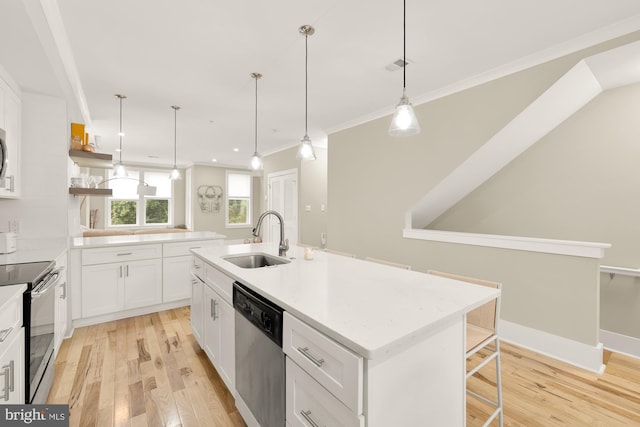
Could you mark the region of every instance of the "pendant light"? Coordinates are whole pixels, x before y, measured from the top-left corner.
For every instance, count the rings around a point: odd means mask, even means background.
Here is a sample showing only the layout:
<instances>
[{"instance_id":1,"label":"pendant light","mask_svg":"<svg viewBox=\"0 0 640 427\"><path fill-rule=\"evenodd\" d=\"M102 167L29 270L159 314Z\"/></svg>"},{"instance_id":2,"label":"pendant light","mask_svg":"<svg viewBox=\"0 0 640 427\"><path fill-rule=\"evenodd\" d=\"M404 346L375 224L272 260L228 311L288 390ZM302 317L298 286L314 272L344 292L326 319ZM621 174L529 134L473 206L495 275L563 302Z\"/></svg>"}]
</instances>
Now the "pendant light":
<instances>
[{"instance_id":1,"label":"pendant light","mask_svg":"<svg viewBox=\"0 0 640 427\"><path fill-rule=\"evenodd\" d=\"M263 75L259 73L251 73L251 77L255 79L255 138L254 153L251 158L250 165L251 169L256 170L261 170L263 167L263 162L261 157L258 152L257 146L258 146L257 134L258 114L258 97L257 93L258 81Z\"/></svg>"},{"instance_id":2,"label":"pendant light","mask_svg":"<svg viewBox=\"0 0 640 427\"><path fill-rule=\"evenodd\" d=\"M170 107L174 110L174 159L173 168L170 174L169 178L172 180L177 180L181 179L181 175L178 169L176 164L177 142L177 111L181 108L175 105Z\"/></svg>"},{"instance_id":3,"label":"pendant light","mask_svg":"<svg viewBox=\"0 0 640 427\"><path fill-rule=\"evenodd\" d=\"M403 0L403 94L395 110L389 130L389 135L395 137L409 136L419 134L421 130L411 103L406 95L406 14L406 0Z\"/></svg>"},{"instance_id":4,"label":"pendant light","mask_svg":"<svg viewBox=\"0 0 640 427\"><path fill-rule=\"evenodd\" d=\"M113 173L114 177L127 177L127 172L122 162L122 141L124 134L122 128L122 100L127 98L125 95L119 94L114 95L119 99L119 134L118 132L119 138L119 162L114 166Z\"/></svg>"},{"instance_id":5,"label":"pendant light","mask_svg":"<svg viewBox=\"0 0 640 427\"><path fill-rule=\"evenodd\" d=\"M316 160L315 153L310 138L309 138L307 129L308 125L308 37L314 34L315 30L311 25L304 25L299 28L299 33L305 36L305 133L303 138L301 141L296 157L300 160Z\"/></svg>"}]
</instances>

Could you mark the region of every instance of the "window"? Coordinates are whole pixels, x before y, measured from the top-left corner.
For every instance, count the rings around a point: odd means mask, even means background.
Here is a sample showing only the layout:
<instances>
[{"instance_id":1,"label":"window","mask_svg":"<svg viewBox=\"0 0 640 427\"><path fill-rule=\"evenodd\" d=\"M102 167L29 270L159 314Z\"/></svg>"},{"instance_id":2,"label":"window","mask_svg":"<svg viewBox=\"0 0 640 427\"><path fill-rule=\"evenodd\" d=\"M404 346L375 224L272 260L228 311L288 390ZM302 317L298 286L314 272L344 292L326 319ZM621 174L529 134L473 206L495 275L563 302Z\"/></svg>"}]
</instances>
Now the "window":
<instances>
[{"instance_id":1,"label":"window","mask_svg":"<svg viewBox=\"0 0 640 427\"><path fill-rule=\"evenodd\" d=\"M226 184L227 189L226 194L226 223L227 227L244 227L251 226L251 174L240 172L231 172L227 171L226 176Z\"/></svg>"},{"instance_id":2,"label":"window","mask_svg":"<svg viewBox=\"0 0 640 427\"><path fill-rule=\"evenodd\" d=\"M169 225L172 221L172 181L168 179L167 171L162 172L146 170L134 170L128 169L128 176L124 178L115 178L112 171L109 171L108 180L108 185L113 191L113 195L106 200L106 210L109 214L107 219L109 227L148 226ZM156 192L155 196L139 194L139 184L143 189L145 185L156 187Z\"/></svg>"}]
</instances>

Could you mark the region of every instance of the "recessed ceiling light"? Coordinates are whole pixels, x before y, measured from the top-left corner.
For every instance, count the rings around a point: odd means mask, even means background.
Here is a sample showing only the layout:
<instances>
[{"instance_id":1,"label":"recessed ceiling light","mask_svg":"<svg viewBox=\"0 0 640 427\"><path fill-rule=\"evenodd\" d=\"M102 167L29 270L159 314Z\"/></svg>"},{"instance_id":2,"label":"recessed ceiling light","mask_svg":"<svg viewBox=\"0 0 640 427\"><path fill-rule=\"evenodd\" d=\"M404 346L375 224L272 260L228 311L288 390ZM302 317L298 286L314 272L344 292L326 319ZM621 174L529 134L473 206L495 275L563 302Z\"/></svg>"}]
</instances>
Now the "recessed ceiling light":
<instances>
[{"instance_id":1,"label":"recessed ceiling light","mask_svg":"<svg viewBox=\"0 0 640 427\"><path fill-rule=\"evenodd\" d=\"M217 159L216 158L212 158L211 161L215 163L216 161L217 163Z\"/></svg>"},{"instance_id":2,"label":"recessed ceiling light","mask_svg":"<svg viewBox=\"0 0 640 427\"><path fill-rule=\"evenodd\" d=\"M120 148L116 148L115 150L116 152L120 152L122 150Z\"/></svg>"},{"instance_id":3,"label":"recessed ceiling light","mask_svg":"<svg viewBox=\"0 0 640 427\"><path fill-rule=\"evenodd\" d=\"M239 152L239 148L233 148L234 153L235 152Z\"/></svg>"}]
</instances>

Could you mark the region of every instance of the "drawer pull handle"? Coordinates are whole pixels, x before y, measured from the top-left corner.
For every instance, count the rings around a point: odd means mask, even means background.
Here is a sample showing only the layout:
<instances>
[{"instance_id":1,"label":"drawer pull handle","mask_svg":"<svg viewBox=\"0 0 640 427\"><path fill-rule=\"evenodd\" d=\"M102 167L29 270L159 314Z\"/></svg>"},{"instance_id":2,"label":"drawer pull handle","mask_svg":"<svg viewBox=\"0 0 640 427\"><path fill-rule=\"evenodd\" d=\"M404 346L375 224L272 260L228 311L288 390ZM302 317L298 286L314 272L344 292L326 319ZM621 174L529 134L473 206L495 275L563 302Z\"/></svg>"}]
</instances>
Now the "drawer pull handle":
<instances>
[{"instance_id":1,"label":"drawer pull handle","mask_svg":"<svg viewBox=\"0 0 640 427\"><path fill-rule=\"evenodd\" d=\"M325 359L318 359L311 354L308 347L298 347L297 350L307 358L318 367L323 367L321 366L325 363Z\"/></svg>"},{"instance_id":2,"label":"drawer pull handle","mask_svg":"<svg viewBox=\"0 0 640 427\"><path fill-rule=\"evenodd\" d=\"M312 413L310 410L306 411L302 410L304 411L300 411L300 413L305 420L313 427L319 427L319 426L312 417Z\"/></svg>"},{"instance_id":3,"label":"drawer pull handle","mask_svg":"<svg viewBox=\"0 0 640 427\"><path fill-rule=\"evenodd\" d=\"M13 327L9 327L11 328L5 329L0 331L0 343L4 342L6 339L11 333L13 329Z\"/></svg>"},{"instance_id":4,"label":"drawer pull handle","mask_svg":"<svg viewBox=\"0 0 640 427\"><path fill-rule=\"evenodd\" d=\"M8 365L4 365L2 368L2 372L0 372L0 375L4 376L4 388L2 396L0 396L5 402L9 400L9 396L10 392L14 391L15 380L14 375L14 362L15 361L11 360Z\"/></svg>"},{"instance_id":5,"label":"drawer pull handle","mask_svg":"<svg viewBox=\"0 0 640 427\"><path fill-rule=\"evenodd\" d=\"M192 247L188 248L190 249L198 249L202 247L200 246L194 246Z\"/></svg>"},{"instance_id":6,"label":"drawer pull handle","mask_svg":"<svg viewBox=\"0 0 640 427\"><path fill-rule=\"evenodd\" d=\"M118 253L117 256L125 256L132 255L132 252L129 252L125 253Z\"/></svg>"},{"instance_id":7,"label":"drawer pull handle","mask_svg":"<svg viewBox=\"0 0 640 427\"><path fill-rule=\"evenodd\" d=\"M60 285L61 291L61 293L59 297L61 299L66 299L66 282L64 282Z\"/></svg>"}]
</instances>

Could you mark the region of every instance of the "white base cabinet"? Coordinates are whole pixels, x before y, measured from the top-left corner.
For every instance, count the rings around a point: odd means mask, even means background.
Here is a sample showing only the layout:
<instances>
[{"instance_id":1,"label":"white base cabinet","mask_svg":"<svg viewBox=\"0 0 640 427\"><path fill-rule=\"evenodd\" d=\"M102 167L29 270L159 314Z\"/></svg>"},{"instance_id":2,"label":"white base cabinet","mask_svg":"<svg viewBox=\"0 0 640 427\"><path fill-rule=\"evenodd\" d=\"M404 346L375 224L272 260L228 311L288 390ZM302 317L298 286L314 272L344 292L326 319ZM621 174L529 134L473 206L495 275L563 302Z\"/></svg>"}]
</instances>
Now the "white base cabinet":
<instances>
[{"instance_id":1,"label":"white base cabinet","mask_svg":"<svg viewBox=\"0 0 640 427\"><path fill-rule=\"evenodd\" d=\"M55 304L54 337L54 349L56 356L61 344L66 335L68 326L68 301L67 297L68 293L67 268L67 253L66 251L56 259L56 266L60 271L59 282L55 290Z\"/></svg>"},{"instance_id":2,"label":"white base cabinet","mask_svg":"<svg viewBox=\"0 0 640 427\"><path fill-rule=\"evenodd\" d=\"M204 347L203 336L203 320L204 298L204 282L199 279L196 275L192 274L191 277L191 297L190 320L192 332L198 343L201 347Z\"/></svg>"},{"instance_id":3,"label":"white base cabinet","mask_svg":"<svg viewBox=\"0 0 640 427\"><path fill-rule=\"evenodd\" d=\"M154 259L130 261L123 263L111 263L82 266L82 316L87 317L116 312L122 310L162 303L162 262L160 258Z\"/></svg>"},{"instance_id":4,"label":"white base cabinet","mask_svg":"<svg viewBox=\"0 0 640 427\"><path fill-rule=\"evenodd\" d=\"M23 325L23 293L26 289L26 285L16 285L12 286L0 287L0 405L7 404L24 404L25 400L25 333Z\"/></svg>"},{"instance_id":5,"label":"white base cabinet","mask_svg":"<svg viewBox=\"0 0 640 427\"><path fill-rule=\"evenodd\" d=\"M235 320L233 307L216 292L207 285L204 285L204 296L203 319L204 333L203 348L209 357L212 363L227 386L231 390L235 390Z\"/></svg>"},{"instance_id":6,"label":"white base cabinet","mask_svg":"<svg viewBox=\"0 0 640 427\"><path fill-rule=\"evenodd\" d=\"M364 427L364 416L355 414L287 356L286 361L286 419L289 426L307 427L311 425L339 427Z\"/></svg>"},{"instance_id":7,"label":"white base cabinet","mask_svg":"<svg viewBox=\"0 0 640 427\"><path fill-rule=\"evenodd\" d=\"M194 257L191 266L191 287L192 291L191 310L191 325L194 335L230 391L235 395L235 313L232 305L231 290L233 279L227 276L218 270L208 265L204 265L198 258Z\"/></svg>"},{"instance_id":8,"label":"white base cabinet","mask_svg":"<svg viewBox=\"0 0 640 427\"><path fill-rule=\"evenodd\" d=\"M24 369L24 363L25 359L24 350L24 343L25 337L24 332L24 328L21 327L17 330L13 331L9 340L3 343L4 352L0 354L0 404L24 404L25 399L24 380L25 376Z\"/></svg>"},{"instance_id":9,"label":"white base cabinet","mask_svg":"<svg viewBox=\"0 0 640 427\"><path fill-rule=\"evenodd\" d=\"M163 294L162 301L165 303L187 299L191 296L190 276L191 266L193 258L190 251L193 249L197 249L221 245L224 242L220 239L215 240L201 241L192 241L163 244Z\"/></svg>"}]
</instances>

